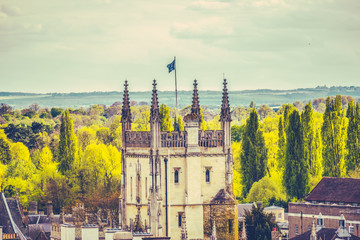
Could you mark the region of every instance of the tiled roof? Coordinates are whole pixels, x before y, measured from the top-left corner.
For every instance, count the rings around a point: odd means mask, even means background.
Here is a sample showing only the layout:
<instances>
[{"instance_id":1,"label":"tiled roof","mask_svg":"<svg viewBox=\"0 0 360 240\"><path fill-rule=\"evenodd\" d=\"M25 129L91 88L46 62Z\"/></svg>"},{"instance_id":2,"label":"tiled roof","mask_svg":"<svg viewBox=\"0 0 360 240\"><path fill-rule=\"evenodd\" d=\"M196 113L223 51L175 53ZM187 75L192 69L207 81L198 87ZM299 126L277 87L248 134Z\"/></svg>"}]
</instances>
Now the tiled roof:
<instances>
[{"instance_id":1,"label":"tiled roof","mask_svg":"<svg viewBox=\"0 0 360 240\"><path fill-rule=\"evenodd\" d=\"M360 203L360 179L347 178L324 177L311 192L308 196L305 197L305 200L310 201L332 202L355 203Z\"/></svg>"},{"instance_id":2,"label":"tiled roof","mask_svg":"<svg viewBox=\"0 0 360 240\"><path fill-rule=\"evenodd\" d=\"M211 201L211 204L219 204L234 203L235 201L229 193L224 189L220 189L219 191Z\"/></svg>"},{"instance_id":3,"label":"tiled roof","mask_svg":"<svg viewBox=\"0 0 360 240\"><path fill-rule=\"evenodd\" d=\"M247 203L243 204L238 204L238 217L242 217L245 216L245 211L251 211L251 210L254 205L253 203Z\"/></svg>"},{"instance_id":4,"label":"tiled roof","mask_svg":"<svg viewBox=\"0 0 360 240\"><path fill-rule=\"evenodd\" d=\"M344 237L338 237L336 233L337 229L323 228L316 233L317 237L317 239L326 239L337 239L342 240L340 239L353 240L360 240L360 238L351 234L351 236L350 238ZM310 239L311 231L308 231L291 239L289 240L308 240Z\"/></svg>"}]
</instances>

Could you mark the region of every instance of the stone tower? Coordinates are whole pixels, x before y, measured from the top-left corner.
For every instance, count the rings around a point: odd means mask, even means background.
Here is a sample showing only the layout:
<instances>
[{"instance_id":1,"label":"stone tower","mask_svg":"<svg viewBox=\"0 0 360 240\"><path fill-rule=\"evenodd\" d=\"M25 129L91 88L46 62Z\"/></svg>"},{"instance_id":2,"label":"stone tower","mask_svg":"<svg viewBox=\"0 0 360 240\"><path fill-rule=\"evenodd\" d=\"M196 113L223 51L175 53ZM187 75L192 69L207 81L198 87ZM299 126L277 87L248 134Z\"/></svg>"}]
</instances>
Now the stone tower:
<instances>
[{"instance_id":1,"label":"stone tower","mask_svg":"<svg viewBox=\"0 0 360 240\"><path fill-rule=\"evenodd\" d=\"M160 130L160 122L159 105L155 79L153 82L150 115L150 131L131 131L131 116L129 95L127 82L125 82L122 116L123 135L122 164L122 183L120 201L120 218L122 229L137 230L147 226L145 230L150 232L155 236L165 236L167 231L172 239L227 239L237 239L237 204L233 197L232 184L232 168L233 162L231 148L231 134L230 127L231 119L226 79L224 85L220 116L221 130L213 130L201 131L200 127L201 119L198 85L195 79L194 86L191 112L184 117L185 128L183 132L177 131L169 132Z\"/></svg>"}]
</instances>

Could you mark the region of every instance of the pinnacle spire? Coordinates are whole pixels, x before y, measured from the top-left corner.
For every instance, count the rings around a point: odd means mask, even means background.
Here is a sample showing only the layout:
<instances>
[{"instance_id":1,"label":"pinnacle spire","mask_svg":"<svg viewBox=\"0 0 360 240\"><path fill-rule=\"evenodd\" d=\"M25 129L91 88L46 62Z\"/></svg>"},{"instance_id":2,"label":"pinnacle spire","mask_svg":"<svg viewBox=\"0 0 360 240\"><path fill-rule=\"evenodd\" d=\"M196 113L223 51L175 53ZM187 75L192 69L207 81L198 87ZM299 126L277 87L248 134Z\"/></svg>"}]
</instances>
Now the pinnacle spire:
<instances>
[{"instance_id":1,"label":"pinnacle spire","mask_svg":"<svg viewBox=\"0 0 360 240\"><path fill-rule=\"evenodd\" d=\"M191 114L192 114L196 115L200 117L200 109L198 93L197 85L197 81L195 78L193 85L194 85L193 96L192 103Z\"/></svg>"},{"instance_id":2,"label":"pinnacle spire","mask_svg":"<svg viewBox=\"0 0 360 240\"><path fill-rule=\"evenodd\" d=\"M242 224L242 231L241 238L239 239L243 240L247 240L246 228L246 224L245 219L244 217Z\"/></svg>"},{"instance_id":3,"label":"pinnacle spire","mask_svg":"<svg viewBox=\"0 0 360 240\"><path fill-rule=\"evenodd\" d=\"M132 121L132 119L130 107L130 102L128 88L128 82L129 81L125 80L124 87L123 97L122 114L122 120L121 118L122 123L131 123Z\"/></svg>"},{"instance_id":4,"label":"pinnacle spire","mask_svg":"<svg viewBox=\"0 0 360 240\"><path fill-rule=\"evenodd\" d=\"M150 122L160 121L159 107L158 100L157 90L156 88L157 84L155 79L154 78L153 83L152 98L150 114Z\"/></svg>"},{"instance_id":5,"label":"pinnacle spire","mask_svg":"<svg viewBox=\"0 0 360 240\"><path fill-rule=\"evenodd\" d=\"M228 96L227 81L225 78L223 84L224 86L222 96L222 103L220 117L220 121L231 121L230 106Z\"/></svg>"}]
</instances>

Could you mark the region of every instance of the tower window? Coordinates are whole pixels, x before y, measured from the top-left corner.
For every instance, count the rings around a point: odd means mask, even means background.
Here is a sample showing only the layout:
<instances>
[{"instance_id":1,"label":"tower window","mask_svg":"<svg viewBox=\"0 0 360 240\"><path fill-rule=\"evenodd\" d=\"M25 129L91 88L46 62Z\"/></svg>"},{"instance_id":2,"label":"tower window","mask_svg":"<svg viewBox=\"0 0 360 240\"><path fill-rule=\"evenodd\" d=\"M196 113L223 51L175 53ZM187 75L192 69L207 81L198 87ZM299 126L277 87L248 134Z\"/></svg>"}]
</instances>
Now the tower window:
<instances>
[{"instance_id":1,"label":"tower window","mask_svg":"<svg viewBox=\"0 0 360 240\"><path fill-rule=\"evenodd\" d=\"M132 181L132 177L130 177L130 186L131 194L130 195L132 201L133 196L132 198L133 194L133 190Z\"/></svg>"},{"instance_id":2,"label":"tower window","mask_svg":"<svg viewBox=\"0 0 360 240\"><path fill-rule=\"evenodd\" d=\"M230 219L228 221L228 228L229 226L228 233L231 234L232 233L233 225L233 221L234 220Z\"/></svg>"},{"instance_id":3,"label":"tower window","mask_svg":"<svg viewBox=\"0 0 360 240\"><path fill-rule=\"evenodd\" d=\"M207 183L211 182L210 181L210 170L208 169L206 169L205 178Z\"/></svg>"},{"instance_id":4,"label":"tower window","mask_svg":"<svg viewBox=\"0 0 360 240\"><path fill-rule=\"evenodd\" d=\"M182 227L182 218L183 212L178 212L178 227Z\"/></svg>"},{"instance_id":5,"label":"tower window","mask_svg":"<svg viewBox=\"0 0 360 240\"><path fill-rule=\"evenodd\" d=\"M298 225L295 225L295 235L298 235L299 231L299 229Z\"/></svg>"},{"instance_id":6,"label":"tower window","mask_svg":"<svg viewBox=\"0 0 360 240\"><path fill-rule=\"evenodd\" d=\"M179 169L175 169L174 174L174 183L179 183Z\"/></svg>"}]
</instances>

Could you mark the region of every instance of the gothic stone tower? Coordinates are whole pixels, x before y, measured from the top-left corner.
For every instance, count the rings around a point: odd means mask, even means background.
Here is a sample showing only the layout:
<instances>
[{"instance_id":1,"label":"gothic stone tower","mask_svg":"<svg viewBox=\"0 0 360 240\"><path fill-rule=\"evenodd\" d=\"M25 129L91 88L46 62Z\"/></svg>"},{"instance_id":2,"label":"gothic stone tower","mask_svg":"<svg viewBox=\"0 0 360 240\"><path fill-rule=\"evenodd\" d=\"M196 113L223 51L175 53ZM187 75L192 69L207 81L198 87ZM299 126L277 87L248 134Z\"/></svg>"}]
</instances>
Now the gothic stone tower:
<instances>
[{"instance_id":1,"label":"gothic stone tower","mask_svg":"<svg viewBox=\"0 0 360 240\"><path fill-rule=\"evenodd\" d=\"M226 79L224 85L220 119L221 123L221 130L213 131L214 130L200 131L201 117L197 84L195 79L191 112L184 117L185 125L185 131L164 132L160 130L159 106L156 86L156 82L154 79L150 113L150 131L130 131L132 122L128 89L128 84L125 82L122 116L123 135L122 164L122 181L120 207L120 221L122 228L135 231L149 231L155 236L166 236L166 228L171 239L237 239L237 205L233 195L232 180L232 171L233 161L231 148L230 111ZM167 159L167 170L165 166L165 159ZM166 208L166 195L168 199L168 204ZM167 174L167 190L165 179ZM168 219L166 215L166 209L168 213Z\"/></svg>"}]
</instances>

